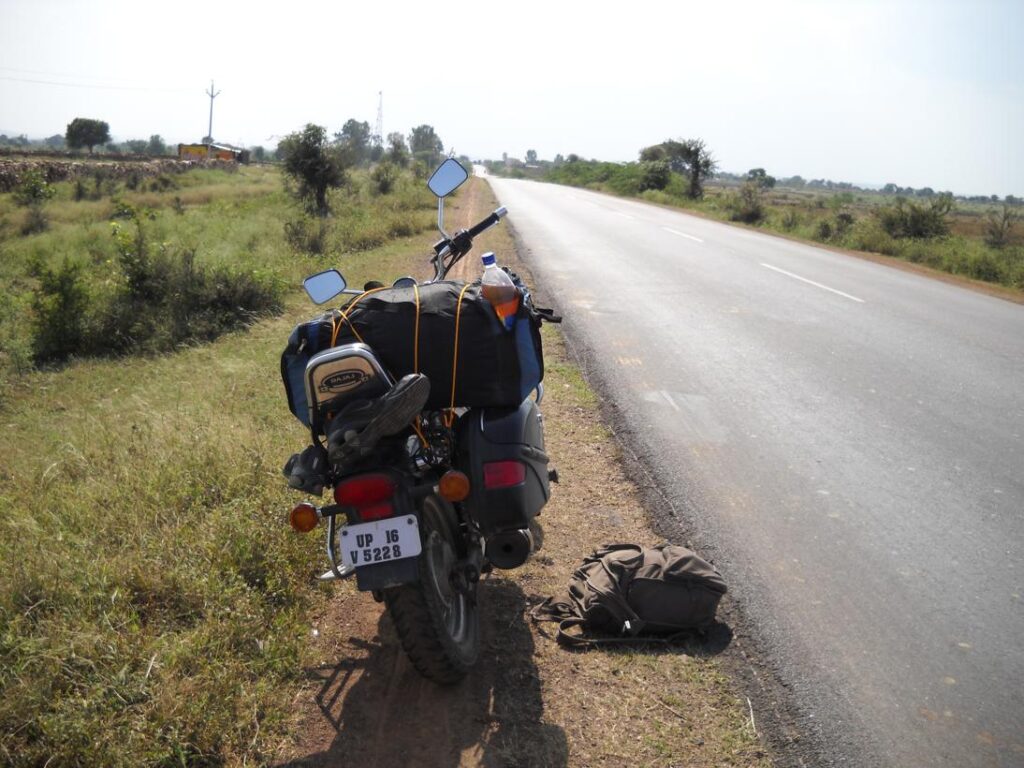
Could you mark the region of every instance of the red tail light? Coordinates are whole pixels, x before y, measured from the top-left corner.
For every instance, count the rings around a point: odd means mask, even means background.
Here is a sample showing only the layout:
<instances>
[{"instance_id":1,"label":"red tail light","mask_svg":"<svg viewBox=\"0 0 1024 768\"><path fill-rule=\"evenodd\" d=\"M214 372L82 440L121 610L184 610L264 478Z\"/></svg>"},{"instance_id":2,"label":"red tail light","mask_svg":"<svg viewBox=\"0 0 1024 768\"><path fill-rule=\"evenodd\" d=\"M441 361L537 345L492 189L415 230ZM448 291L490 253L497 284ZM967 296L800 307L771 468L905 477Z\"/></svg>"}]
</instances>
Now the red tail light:
<instances>
[{"instance_id":1,"label":"red tail light","mask_svg":"<svg viewBox=\"0 0 1024 768\"><path fill-rule=\"evenodd\" d=\"M356 507L359 511L360 519L366 521L386 518L394 515L394 508L391 501L395 495L396 485L387 474L367 474L347 479L335 487L334 498L338 505Z\"/></svg>"},{"instance_id":2,"label":"red tail light","mask_svg":"<svg viewBox=\"0 0 1024 768\"><path fill-rule=\"evenodd\" d=\"M483 468L484 472L484 487L489 490L509 487L525 483L526 467L524 463L517 461L500 461L485 464Z\"/></svg>"}]
</instances>

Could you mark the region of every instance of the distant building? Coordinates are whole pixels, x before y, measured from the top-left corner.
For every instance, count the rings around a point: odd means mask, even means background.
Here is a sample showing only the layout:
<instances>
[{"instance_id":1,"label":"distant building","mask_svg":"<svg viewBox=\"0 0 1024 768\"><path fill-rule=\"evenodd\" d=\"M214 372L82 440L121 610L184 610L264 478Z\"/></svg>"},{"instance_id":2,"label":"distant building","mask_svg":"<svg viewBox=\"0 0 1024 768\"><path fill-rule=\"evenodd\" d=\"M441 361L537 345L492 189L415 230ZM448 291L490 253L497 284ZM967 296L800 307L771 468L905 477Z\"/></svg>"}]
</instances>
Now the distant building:
<instances>
[{"instance_id":1,"label":"distant building","mask_svg":"<svg viewBox=\"0 0 1024 768\"><path fill-rule=\"evenodd\" d=\"M203 160L210 159L233 160L238 161L242 159L242 150L228 145L212 143L196 143L192 144L178 144L178 158L182 160Z\"/></svg>"}]
</instances>

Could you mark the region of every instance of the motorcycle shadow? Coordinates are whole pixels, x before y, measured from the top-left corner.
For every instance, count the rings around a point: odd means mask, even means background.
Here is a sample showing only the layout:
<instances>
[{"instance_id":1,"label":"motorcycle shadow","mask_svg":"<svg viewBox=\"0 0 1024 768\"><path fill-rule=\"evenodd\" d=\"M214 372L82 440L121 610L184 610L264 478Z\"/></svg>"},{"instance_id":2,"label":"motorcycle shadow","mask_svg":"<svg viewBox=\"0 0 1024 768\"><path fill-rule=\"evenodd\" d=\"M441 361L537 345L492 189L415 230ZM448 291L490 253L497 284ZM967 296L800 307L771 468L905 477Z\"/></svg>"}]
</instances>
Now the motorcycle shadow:
<instances>
[{"instance_id":1,"label":"motorcycle shadow","mask_svg":"<svg viewBox=\"0 0 1024 768\"><path fill-rule=\"evenodd\" d=\"M402 651L388 615L383 612L378 623L378 636L370 642L351 640L365 651L361 658L344 660L329 669L316 670L321 686L315 697L332 740L325 750L287 763L288 768L349 764L430 768L530 766L560 768L567 766L568 748L564 730L543 720L543 700L538 672L533 660L534 642L524 614L527 598L516 583L492 578L480 584L482 645L479 663L465 680L452 687L441 687L419 676Z\"/></svg>"}]
</instances>

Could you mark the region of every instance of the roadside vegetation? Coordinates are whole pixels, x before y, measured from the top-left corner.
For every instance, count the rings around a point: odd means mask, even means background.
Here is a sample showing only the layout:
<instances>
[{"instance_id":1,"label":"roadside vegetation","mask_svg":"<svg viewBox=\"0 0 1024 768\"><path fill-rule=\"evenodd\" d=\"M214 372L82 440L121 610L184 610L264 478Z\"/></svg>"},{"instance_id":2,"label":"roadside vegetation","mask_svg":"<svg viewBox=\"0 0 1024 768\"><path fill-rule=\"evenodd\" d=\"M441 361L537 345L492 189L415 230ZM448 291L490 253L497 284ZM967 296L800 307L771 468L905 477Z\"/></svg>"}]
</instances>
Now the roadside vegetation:
<instances>
[{"instance_id":1,"label":"roadside vegetation","mask_svg":"<svg viewBox=\"0 0 1024 768\"><path fill-rule=\"evenodd\" d=\"M926 188L914 190L889 183L880 190L861 189L851 184L822 179L807 181L799 176L777 180L760 167L741 175L717 173L717 165L700 142L700 153L686 147L700 140L670 141L642 149L638 162L618 163L585 160L575 155L530 163L506 160L487 164L490 171L500 175L543 180L643 199L654 203L684 208L717 219L750 225L808 241L889 256L942 271L1024 291L1024 201L1016 197L958 197Z\"/></svg>"},{"instance_id":2,"label":"roadside vegetation","mask_svg":"<svg viewBox=\"0 0 1024 768\"><path fill-rule=\"evenodd\" d=\"M385 193L368 168L352 167L344 185L329 192L331 210L315 250L296 233L307 213L288 196L276 167L242 167L234 172L202 170L138 180L107 177L81 194L74 181L49 184L35 175L0 200L0 414L5 428L0 447L0 703L0 763L8 765L216 765L266 761L285 732L309 633L308 612L322 592L315 584L320 547L294 537L281 515L291 502L279 475L281 463L306 437L287 410L278 376L280 350L292 325L312 312L297 289L302 275L339 265L353 281L403 275L424 244L406 237L433 227L435 200L410 170L395 167ZM25 226L37 212L45 218L45 227Z\"/></svg>"}]
</instances>

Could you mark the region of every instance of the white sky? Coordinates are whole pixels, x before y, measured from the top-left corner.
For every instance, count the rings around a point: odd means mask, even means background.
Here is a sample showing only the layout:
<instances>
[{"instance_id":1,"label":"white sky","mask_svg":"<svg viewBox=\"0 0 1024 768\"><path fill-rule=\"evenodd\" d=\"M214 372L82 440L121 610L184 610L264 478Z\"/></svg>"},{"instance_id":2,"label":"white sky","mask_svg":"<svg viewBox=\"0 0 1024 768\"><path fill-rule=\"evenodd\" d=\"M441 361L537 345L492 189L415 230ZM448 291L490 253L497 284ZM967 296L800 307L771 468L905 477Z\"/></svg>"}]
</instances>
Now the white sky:
<instances>
[{"instance_id":1,"label":"white sky","mask_svg":"<svg viewBox=\"0 0 1024 768\"><path fill-rule=\"evenodd\" d=\"M523 156L532 147L542 159L571 153L607 160L634 160L640 148L670 138L703 137L724 170L742 172L759 165L773 174L880 184L887 182L971 194L1024 194L1024 4L1023 0L806 2L798 0L708 2L471 2L217 2L122 0L0 0L0 132L41 137L61 133L75 116L107 120L117 141L159 133L169 142L199 140L207 131L210 78L222 92L215 102L213 136L235 144L275 146L278 137L313 121L336 131L350 117L375 123L378 91L384 91L384 133L431 123L449 149L475 157Z\"/></svg>"}]
</instances>

